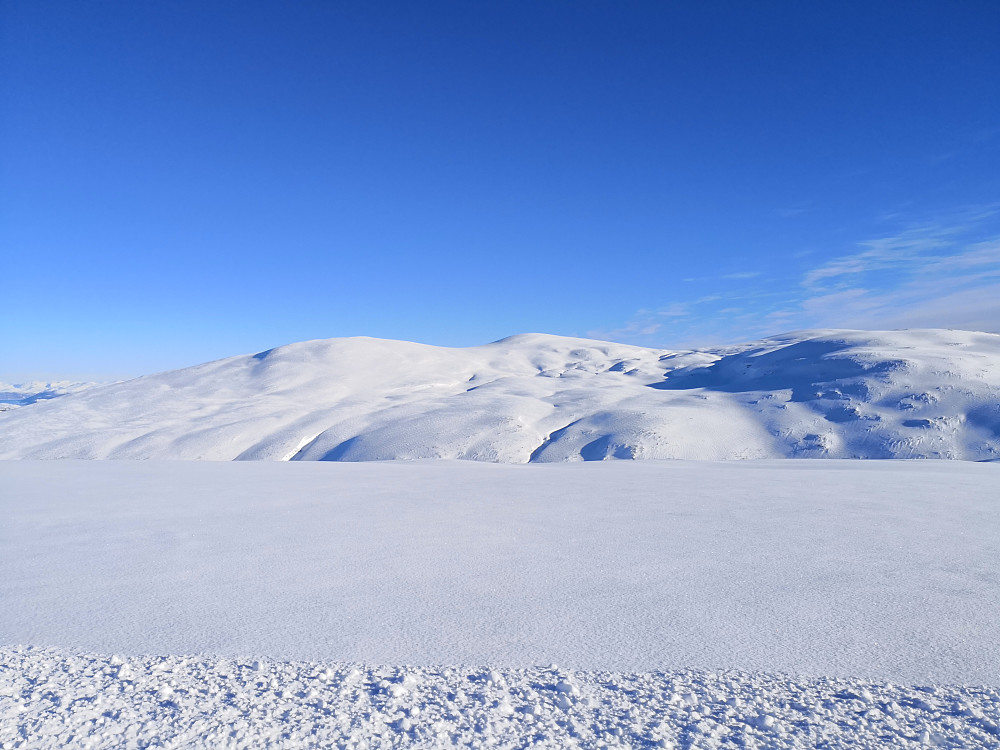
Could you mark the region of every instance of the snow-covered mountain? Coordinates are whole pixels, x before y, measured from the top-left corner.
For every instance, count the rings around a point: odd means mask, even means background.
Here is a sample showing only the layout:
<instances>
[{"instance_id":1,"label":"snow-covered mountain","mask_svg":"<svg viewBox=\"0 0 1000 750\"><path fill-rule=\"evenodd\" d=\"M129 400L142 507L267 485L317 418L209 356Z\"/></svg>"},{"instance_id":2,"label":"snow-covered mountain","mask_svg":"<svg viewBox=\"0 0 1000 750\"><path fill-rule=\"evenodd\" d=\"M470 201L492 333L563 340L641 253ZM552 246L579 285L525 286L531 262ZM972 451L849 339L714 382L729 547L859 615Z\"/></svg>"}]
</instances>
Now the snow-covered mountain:
<instances>
[{"instance_id":1,"label":"snow-covered mountain","mask_svg":"<svg viewBox=\"0 0 1000 750\"><path fill-rule=\"evenodd\" d=\"M537 334L518 335L483 346L459 349L366 338L310 341L104 386L0 414L0 458L165 458L225 460L365 460L454 458L513 463L616 459L736 459L792 457L1000 459L1000 335L946 330L915 330L887 332L816 330L788 334L726 349L680 352Z\"/></svg>"},{"instance_id":2,"label":"snow-covered mountain","mask_svg":"<svg viewBox=\"0 0 1000 750\"><path fill-rule=\"evenodd\" d=\"M94 382L60 381L56 382L40 381L13 384L9 383L0 383L0 411L3 411L78 392L94 386Z\"/></svg>"}]
</instances>

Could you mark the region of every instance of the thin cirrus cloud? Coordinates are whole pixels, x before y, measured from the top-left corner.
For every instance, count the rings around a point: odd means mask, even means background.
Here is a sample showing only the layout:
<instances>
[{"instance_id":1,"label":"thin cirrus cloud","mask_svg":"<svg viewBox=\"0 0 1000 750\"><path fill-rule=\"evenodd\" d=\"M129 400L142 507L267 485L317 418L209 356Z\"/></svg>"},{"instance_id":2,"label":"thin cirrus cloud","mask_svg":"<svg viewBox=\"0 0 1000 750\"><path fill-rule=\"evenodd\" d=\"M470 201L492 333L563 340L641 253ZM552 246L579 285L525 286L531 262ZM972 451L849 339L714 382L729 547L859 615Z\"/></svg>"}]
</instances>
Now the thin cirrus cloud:
<instances>
[{"instance_id":1,"label":"thin cirrus cloud","mask_svg":"<svg viewBox=\"0 0 1000 750\"><path fill-rule=\"evenodd\" d=\"M741 271L718 276L702 277L687 277L682 280L687 283L709 281L716 280L742 280L760 277L763 273L759 271Z\"/></svg>"},{"instance_id":2,"label":"thin cirrus cloud","mask_svg":"<svg viewBox=\"0 0 1000 750\"><path fill-rule=\"evenodd\" d=\"M682 320L688 318L691 312L691 305L683 303L675 303L664 308L656 310L639 310L631 319L621 326L611 329L599 329L588 331L587 336L595 339L615 341L634 341L654 336L662 330L665 321L672 319Z\"/></svg>"},{"instance_id":3,"label":"thin cirrus cloud","mask_svg":"<svg viewBox=\"0 0 1000 750\"><path fill-rule=\"evenodd\" d=\"M932 327L963 328L991 331L1000 330L1000 236L983 236L983 230L1000 211L996 206L968 211L951 221L929 223L894 234L860 243L862 251L830 261L806 273L801 286L805 294L797 306L808 324L867 328Z\"/></svg>"},{"instance_id":4,"label":"thin cirrus cloud","mask_svg":"<svg viewBox=\"0 0 1000 750\"><path fill-rule=\"evenodd\" d=\"M996 207L969 210L953 221L928 223L907 229L894 235L869 240L859 243L866 250L830 261L808 272L802 282L808 287L816 287L828 281L890 269L899 270L905 273L918 273L940 261L949 267L972 266L996 261L982 256L974 246L966 253L965 248L971 237L984 223L995 217L998 211Z\"/></svg>"},{"instance_id":5,"label":"thin cirrus cloud","mask_svg":"<svg viewBox=\"0 0 1000 750\"><path fill-rule=\"evenodd\" d=\"M994 332L1000 331L1000 237L976 243L949 255L950 247L939 247L934 254L874 259L866 254L864 259L851 259L836 267L825 267L810 275L806 288L814 292L802 300L801 309L807 318L826 326L830 320L846 327L880 328L927 327L961 328ZM868 277L881 274L892 271L898 278L890 284L865 283ZM833 286L817 287L817 280L835 282ZM850 262L858 262L861 266L847 271Z\"/></svg>"},{"instance_id":6,"label":"thin cirrus cloud","mask_svg":"<svg viewBox=\"0 0 1000 750\"><path fill-rule=\"evenodd\" d=\"M913 225L898 232L856 243L860 250L828 260L786 280L751 273L727 275L726 281L755 281L691 300L680 300L662 308L641 310L624 325L610 330L590 331L590 335L647 345L697 347L748 340L789 330L812 328L950 328L1000 332L1000 234L990 233L1000 207L973 208L943 220Z\"/></svg>"}]
</instances>

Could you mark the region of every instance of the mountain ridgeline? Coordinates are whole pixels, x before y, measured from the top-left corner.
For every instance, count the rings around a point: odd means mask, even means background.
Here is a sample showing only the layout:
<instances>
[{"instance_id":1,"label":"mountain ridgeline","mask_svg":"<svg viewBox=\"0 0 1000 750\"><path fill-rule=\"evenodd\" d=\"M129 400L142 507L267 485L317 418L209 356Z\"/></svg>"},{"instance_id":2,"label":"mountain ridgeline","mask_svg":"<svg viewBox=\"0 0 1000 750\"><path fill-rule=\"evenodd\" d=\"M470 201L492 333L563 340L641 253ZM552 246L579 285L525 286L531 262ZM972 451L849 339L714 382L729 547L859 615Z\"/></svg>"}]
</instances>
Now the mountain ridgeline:
<instances>
[{"instance_id":1,"label":"mountain ridgeline","mask_svg":"<svg viewBox=\"0 0 1000 750\"><path fill-rule=\"evenodd\" d=\"M309 341L86 390L0 413L0 459L40 458L366 461L441 458L513 463L621 459L908 458L1000 460L1000 335L949 330L863 331L803 331L716 350L671 351L539 334L518 335L482 346L458 349L362 337Z\"/></svg>"}]
</instances>

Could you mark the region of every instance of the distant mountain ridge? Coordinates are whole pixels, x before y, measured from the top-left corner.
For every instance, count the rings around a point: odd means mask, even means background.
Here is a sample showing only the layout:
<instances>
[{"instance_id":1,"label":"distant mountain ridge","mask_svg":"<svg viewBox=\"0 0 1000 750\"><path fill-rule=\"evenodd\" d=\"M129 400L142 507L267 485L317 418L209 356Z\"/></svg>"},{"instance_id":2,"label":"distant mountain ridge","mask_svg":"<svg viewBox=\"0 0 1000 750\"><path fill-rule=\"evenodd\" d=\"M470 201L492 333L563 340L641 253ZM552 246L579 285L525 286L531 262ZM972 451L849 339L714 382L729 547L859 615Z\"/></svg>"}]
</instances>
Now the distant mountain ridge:
<instances>
[{"instance_id":1,"label":"distant mountain ridge","mask_svg":"<svg viewBox=\"0 0 1000 750\"><path fill-rule=\"evenodd\" d=\"M62 381L53 382L43 381L32 381L21 383L0 383L0 411L36 403L36 402L55 398L84 390L97 384L92 382Z\"/></svg>"},{"instance_id":2,"label":"distant mountain ridge","mask_svg":"<svg viewBox=\"0 0 1000 750\"><path fill-rule=\"evenodd\" d=\"M612 459L917 458L1000 459L1000 335L948 330L864 331L816 330L790 333L739 346L697 351L672 351L540 334L522 334L482 346L458 349L367 338L330 339L305 342L103 386L0 414L0 459L31 458L265 460L323 460L350 461L445 458L514 463Z\"/></svg>"}]
</instances>

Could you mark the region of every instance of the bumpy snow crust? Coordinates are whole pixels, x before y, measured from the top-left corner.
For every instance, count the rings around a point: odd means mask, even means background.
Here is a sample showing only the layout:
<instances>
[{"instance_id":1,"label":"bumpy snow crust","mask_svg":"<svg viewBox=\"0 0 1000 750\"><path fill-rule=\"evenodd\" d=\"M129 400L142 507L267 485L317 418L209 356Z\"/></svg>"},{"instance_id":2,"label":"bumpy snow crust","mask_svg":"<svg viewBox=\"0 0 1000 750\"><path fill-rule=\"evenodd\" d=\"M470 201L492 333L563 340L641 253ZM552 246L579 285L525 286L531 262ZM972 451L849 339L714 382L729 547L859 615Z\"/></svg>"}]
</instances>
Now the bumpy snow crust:
<instances>
[{"instance_id":1,"label":"bumpy snow crust","mask_svg":"<svg viewBox=\"0 0 1000 750\"><path fill-rule=\"evenodd\" d=\"M37 649L0 649L0 745L4 748L409 748L631 748L1000 748L1000 689L967 687L914 687L840 679L808 679L758 673L685 671L642 673L582 672L551 667L522 669L385 667L333 663L181 657L120 657Z\"/></svg>"},{"instance_id":2,"label":"bumpy snow crust","mask_svg":"<svg viewBox=\"0 0 1000 750\"><path fill-rule=\"evenodd\" d=\"M535 334L520 335L480 347L453 349L366 338L311 341L88 390L0 414L0 458L131 458L364 461L394 459L451 458L510 463L621 459L884 458L941 458L991 461L1000 458L1000 335L944 330L883 331L805 331L720 350L678 352Z\"/></svg>"}]
</instances>

